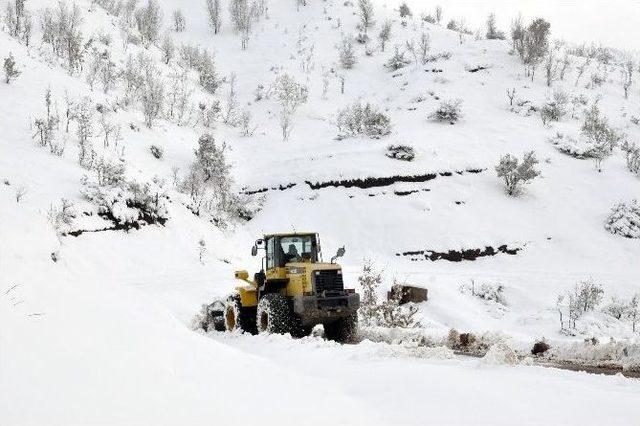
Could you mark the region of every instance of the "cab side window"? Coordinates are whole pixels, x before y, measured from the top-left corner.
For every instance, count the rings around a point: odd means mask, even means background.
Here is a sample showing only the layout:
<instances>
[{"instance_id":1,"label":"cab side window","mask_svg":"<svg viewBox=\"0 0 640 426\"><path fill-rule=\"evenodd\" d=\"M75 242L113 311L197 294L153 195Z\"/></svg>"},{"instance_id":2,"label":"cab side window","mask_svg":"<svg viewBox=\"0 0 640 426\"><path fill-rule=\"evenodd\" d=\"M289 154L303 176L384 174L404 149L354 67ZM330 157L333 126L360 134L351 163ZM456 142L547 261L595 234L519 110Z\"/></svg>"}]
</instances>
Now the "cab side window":
<instances>
[{"instance_id":1,"label":"cab side window","mask_svg":"<svg viewBox=\"0 0 640 426\"><path fill-rule=\"evenodd\" d=\"M275 249L274 238L270 238L267 240L266 249L266 259L267 269L271 269L275 267Z\"/></svg>"}]
</instances>

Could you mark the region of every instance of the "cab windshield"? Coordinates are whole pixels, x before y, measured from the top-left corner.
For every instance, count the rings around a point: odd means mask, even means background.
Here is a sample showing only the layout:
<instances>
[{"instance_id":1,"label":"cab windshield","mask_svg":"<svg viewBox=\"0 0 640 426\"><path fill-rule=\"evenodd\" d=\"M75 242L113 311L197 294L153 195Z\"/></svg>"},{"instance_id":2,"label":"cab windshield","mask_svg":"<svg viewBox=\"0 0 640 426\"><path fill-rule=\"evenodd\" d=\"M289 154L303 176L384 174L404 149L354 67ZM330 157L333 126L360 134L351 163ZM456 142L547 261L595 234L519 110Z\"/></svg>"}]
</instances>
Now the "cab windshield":
<instances>
[{"instance_id":1,"label":"cab windshield","mask_svg":"<svg viewBox=\"0 0 640 426\"><path fill-rule=\"evenodd\" d=\"M315 239L315 235L305 235L301 236L280 237L279 241L281 257L283 264L294 262L317 262L317 252Z\"/></svg>"}]
</instances>

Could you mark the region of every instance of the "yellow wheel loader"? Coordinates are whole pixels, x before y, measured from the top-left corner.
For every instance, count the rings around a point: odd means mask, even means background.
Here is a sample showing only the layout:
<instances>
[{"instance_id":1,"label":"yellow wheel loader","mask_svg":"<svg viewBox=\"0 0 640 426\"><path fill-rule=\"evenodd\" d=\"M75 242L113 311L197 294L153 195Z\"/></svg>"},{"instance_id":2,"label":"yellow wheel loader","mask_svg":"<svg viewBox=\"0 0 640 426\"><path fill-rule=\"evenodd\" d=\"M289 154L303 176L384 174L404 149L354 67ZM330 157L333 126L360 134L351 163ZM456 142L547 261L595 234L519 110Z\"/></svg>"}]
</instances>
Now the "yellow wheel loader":
<instances>
[{"instance_id":1,"label":"yellow wheel loader","mask_svg":"<svg viewBox=\"0 0 640 426\"><path fill-rule=\"evenodd\" d=\"M357 313L360 303L359 295L352 289L345 289L344 286L341 266L335 263L336 259L344 255L344 247L339 250L329 263L323 263L319 235L315 233L268 234L255 242L251 254L256 257L260 251L264 253L261 259L261 269L251 280L247 271L236 271L235 278L243 282L227 300L223 312L218 311L223 317L225 329L230 331L241 330L252 333L289 333L295 337L302 337L311 333L314 326L322 324L327 338L341 342L351 342L356 338L357 324Z\"/></svg>"}]
</instances>

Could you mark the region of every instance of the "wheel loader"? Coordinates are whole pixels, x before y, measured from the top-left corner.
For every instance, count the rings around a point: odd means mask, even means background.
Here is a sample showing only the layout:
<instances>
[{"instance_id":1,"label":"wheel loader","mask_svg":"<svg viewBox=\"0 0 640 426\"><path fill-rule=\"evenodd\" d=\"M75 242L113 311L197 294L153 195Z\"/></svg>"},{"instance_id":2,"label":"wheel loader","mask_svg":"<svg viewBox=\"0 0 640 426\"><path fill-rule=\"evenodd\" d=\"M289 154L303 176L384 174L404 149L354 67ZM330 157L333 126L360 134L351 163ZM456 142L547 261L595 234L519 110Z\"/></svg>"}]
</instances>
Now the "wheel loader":
<instances>
[{"instance_id":1,"label":"wheel loader","mask_svg":"<svg viewBox=\"0 0 640 426\"><path fill-rule=\"evenodd\" d=\"M250 279L247 270L235 271L235 278L242 282L224 304L224 310L218 309L211 311L223 316L223 321L217 320L218 325L224 323L224 329L231 331L242 330L251 333L289 333L294 337L302 337L310 334L315 325L323 324L326 338L344 343L352 341L355 337L357 326L357 313L360 303L359 295L352 289L345 289L341 266L334 261L345 254L344 246L328 263L323 262L318 233L284 233L266 235L256 241L252 249L253 257L262 252L261 269Z\"/></svg>"}]
</instances>

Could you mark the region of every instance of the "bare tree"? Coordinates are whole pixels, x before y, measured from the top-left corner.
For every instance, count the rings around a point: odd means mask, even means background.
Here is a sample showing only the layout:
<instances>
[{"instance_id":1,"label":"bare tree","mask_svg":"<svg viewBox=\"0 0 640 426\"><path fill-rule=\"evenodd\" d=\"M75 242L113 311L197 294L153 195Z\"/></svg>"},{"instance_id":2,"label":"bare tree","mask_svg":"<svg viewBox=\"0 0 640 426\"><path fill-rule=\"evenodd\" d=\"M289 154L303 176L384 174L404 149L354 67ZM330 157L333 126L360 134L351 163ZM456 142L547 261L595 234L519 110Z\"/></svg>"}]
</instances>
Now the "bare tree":
<instances>
[{"instance_id":1,"label":"bare tree","mask_svg":"<svg viewBox=\"0 0 640 426\"><path fill-rule=\"evenodd\" d=\"M591 58L586 58L584 62L579 66L577 68L577 73L576 80L574 86L577 87L581 78L589 66L591 62Z\"/></svg>"},{"instance_id":2,"label":"bare tree","mask_svg":"<svg viewBox=\"0 0 640 426\"><path fill-rule=\"evenodd\" d=\"M547 87L551 87L553 81L557 78L558 70L558 66L554 56L552 52L549 52L544 65L546 82Z\"/></svg>"},{"instance_id":3,"label":"bare tree","mask_svg":"<svg viewBox=\"0 0 640 426\"><path fill-rule=\"evenodd\" d=\"M568 72L571 67L572 63L572 61L568 53L565 53L564 57L561 62L560 74L559 75L560 81L564 81L566 73Z\"/></svg>"},{"instance_id":4,"label":"bare tree","mask_svg":"<svg viewBox=\"0 0 640 426\"><path fill-rule=\"evenodd\" d=\"M514 99L516 95L516 89L515 87L511 89L507 89L507 94L509 101L510 106L513 106Z\"/></svg>"}]
</instances>

